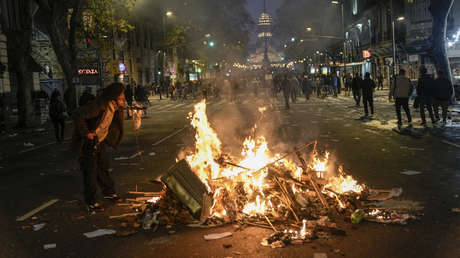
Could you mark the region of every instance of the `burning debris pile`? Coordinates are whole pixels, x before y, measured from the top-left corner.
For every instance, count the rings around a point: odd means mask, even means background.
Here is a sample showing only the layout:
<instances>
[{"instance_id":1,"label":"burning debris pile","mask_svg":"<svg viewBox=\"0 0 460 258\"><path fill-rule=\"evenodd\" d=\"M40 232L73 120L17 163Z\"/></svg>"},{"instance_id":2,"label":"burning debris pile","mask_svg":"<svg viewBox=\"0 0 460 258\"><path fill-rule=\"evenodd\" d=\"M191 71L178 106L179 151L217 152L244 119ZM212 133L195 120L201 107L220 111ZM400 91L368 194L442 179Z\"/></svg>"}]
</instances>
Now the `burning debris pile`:
<instances>
[{"instance_id":1,"label":"burning debris pile","mask_svg":"<svg viewBox=\"0 0 460 258\"><path fill-rule=\"evenodd\" d=\"M345 235L332 220L341 216L349 216L354 223L359 223L362 219L387 223L405 224L407 220L416 217L406 214L401 214L369 205L377 194L381 201L398 195L402 192L386 192L370 190L345 173L341 167L336 168L329 164L329 153L325 152L324 157L319 154L316 141L294 148L293 152L283 155L270 153L267 142L263 136L247 138L244 142L240 157L234 157L222 152L222 144L217 135L210 125L206 115L206 105L203 100L195 106L195 111L189 117L196 132L195 139L195 148L181 160L176 163L162 178L165 188L164 194L150 203L148 207L148 214L154 214L154 223L159 224L191 223L200 219L194 226L214 226L229 223L236 223L240 228L248 225L272 229L275 233L261 242L263 246L281 247L287 244L300 244L328 234ZM298 163L288 158L295 157ZM262 115L265 109L259 109Z\"/></svg>"}]
</instances>

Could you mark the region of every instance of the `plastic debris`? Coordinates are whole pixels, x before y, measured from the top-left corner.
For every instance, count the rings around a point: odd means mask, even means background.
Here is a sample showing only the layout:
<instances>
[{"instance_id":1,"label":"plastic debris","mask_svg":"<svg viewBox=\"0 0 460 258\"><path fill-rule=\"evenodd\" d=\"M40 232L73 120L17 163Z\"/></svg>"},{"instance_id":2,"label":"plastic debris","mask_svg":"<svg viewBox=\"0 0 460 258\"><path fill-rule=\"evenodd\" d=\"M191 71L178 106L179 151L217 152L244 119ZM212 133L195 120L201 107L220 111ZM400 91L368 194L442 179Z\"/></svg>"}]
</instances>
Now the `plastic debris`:
<instances>
[{"instance_id":1,"label":"plastic debris","mask_svg":"<svg viewBox=\"0 0 460 258\"><path fill-rule=\"evenodd\" d=\"M107 229L100 229L90 232L84 233L84 237L85 236L88 238L92 238L107 235L115 234L116 232L115 230Z\"/></svg>"},{"instance_id":2,"label":"plastic debris","mask_svg":"<svg viewBox=\"0 0 460 258\"><path fill-rule=\"evenodd\" d=\"M376 209L372 209L374 210L367 211L364 216L364 220L380 223L389 224L393 224L406 225L409 219L415 219L413 220L419 219L415 216L407 213L401 213L394 211L382 210Z\"/></svg>"},{"instance_id":3,"label":"plastic debris","mask_svg":"<svg viewBox=\"0 0 460 258\"><path fill-rule=\"evenodd\" d=\"M233 236L231 232L223 232L225 233L221 233L205 235L204 238L206 240L213 240L229 237Z\"/></svg>"},{"instance_id":4,"label":"plastic debris","mask_svg":"<svg viewBox=\"0 0 460 258\"><path fill-rule=\"evenodd\" d=\"M31 147L36 146L34 144L29 142L25 142L24 145L24 147Z\"/></svg>"},{"instance_id":5,"label":"plastic debris","mask_svg":"<svg viewBox=\"0 0 460 258\"><path fill-rule=\"evenodd\" d=\"M50 244L44 244L43 246L44 250L53 249L57 247L56 243L52 243Z\"/></svg>"},{"instance_id":6,"label":"plastic debris","mask_svg":"<svg viewBox=\"0 0 460 258\"><path fill-rule=\"evenodd\" d=\"M38 231L44 228L46 224L47 223L39 223L41 224L37 224L33 225L33 231Z\"/></svg>"},{"instance_id":7,"label":"plastic debris","mask_svg":"<svg viewBox=\"0 0 460 258\"><path fill-rule=\"evenodd\" d=\"M406 171L401 172L401 174L407 175L409 176L421 174L422 172L410 170L406 170Z\"/></svg>"},{"instance_id":8,"label":"plastic debris","mask_svg":"<svg viewBox=\"0 0 460 258\"><path fill-rule=\"evenodd\" d=\"M354 224L359 224L362 220L363 219L365 214L363 210L359 209L357 210L351 214L351 222Z\"/></svg>"}]
</instances>

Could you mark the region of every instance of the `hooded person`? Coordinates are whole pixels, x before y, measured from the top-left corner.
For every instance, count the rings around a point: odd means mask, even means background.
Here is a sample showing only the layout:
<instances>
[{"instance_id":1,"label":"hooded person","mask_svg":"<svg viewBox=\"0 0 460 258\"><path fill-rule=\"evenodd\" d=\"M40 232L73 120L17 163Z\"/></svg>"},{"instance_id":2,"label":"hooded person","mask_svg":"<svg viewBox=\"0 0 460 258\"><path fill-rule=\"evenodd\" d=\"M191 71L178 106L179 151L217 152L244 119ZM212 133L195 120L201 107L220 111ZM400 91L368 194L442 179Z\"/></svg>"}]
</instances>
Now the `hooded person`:
<instances>
[{"instance_id":1,"label":"hooded person","mask_svg":"<svg viewBox=\"0 0 460 258\"><path fill-rule=\"evenodd\" d=\"M106 149L107 144L113 148L117 148L121 141L123 136L123 107L125 106L124 85L121 83L112 83L102 91L101 95L92 101L74 111L73 115L74 125L74 130L72 142L72 148L74 153L76 153L80 165L80 169L83 174L84 192L84 198L89 211L99 210L103 209L97 201L96 195L98 186L101 188L102 193L106 199L117 200L118 198L115 191L114 182L109 173L109 161Z\"/></svg>"}]
</instances>

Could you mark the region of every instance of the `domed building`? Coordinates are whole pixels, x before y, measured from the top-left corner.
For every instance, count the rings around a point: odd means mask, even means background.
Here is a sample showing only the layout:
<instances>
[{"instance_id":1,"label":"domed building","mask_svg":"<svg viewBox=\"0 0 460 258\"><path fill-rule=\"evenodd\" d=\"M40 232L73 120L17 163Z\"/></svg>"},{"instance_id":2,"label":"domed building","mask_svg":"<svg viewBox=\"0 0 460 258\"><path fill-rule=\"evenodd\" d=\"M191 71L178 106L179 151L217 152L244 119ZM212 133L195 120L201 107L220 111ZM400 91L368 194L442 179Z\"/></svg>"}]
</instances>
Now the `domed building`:
<instances>
[{"instance_id":1,"label":"domed building","mask_svg":"<svg viewBox=\"0 0 460 258\"><path fill-rule=\"evenodd\" d=\"M266 12L266 4L265 0L264 1L263 11L259 17L257 26L257 34L256 49L255 53L251 54L249 60L250 65L254 67L260 68L265 67L270 67L274 63L279 63L283 60L281 56L270 44L272 37L272 28L273 30L272 17Z\"/></svg>"}]
</instances>

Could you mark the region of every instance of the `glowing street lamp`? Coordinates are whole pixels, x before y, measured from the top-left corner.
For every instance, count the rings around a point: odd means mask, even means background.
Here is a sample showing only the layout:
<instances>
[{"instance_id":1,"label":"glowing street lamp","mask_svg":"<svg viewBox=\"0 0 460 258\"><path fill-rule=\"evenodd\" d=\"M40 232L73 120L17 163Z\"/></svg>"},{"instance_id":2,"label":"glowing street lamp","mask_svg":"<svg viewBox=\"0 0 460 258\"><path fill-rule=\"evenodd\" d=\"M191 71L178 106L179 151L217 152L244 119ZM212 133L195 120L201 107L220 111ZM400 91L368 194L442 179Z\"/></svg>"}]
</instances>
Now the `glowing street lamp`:
<instances>
[{"instance_id":1,"label":"glowing street lamp","mask_svg":"<svg viewBox=\"0 0 460 258\"><path fill-rule=\"evenodd\" d=\"M210 47L214 47L215 45L216 44L212 41L210 41L209 44Z\"/></svg>"}]
</instances>

